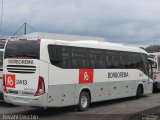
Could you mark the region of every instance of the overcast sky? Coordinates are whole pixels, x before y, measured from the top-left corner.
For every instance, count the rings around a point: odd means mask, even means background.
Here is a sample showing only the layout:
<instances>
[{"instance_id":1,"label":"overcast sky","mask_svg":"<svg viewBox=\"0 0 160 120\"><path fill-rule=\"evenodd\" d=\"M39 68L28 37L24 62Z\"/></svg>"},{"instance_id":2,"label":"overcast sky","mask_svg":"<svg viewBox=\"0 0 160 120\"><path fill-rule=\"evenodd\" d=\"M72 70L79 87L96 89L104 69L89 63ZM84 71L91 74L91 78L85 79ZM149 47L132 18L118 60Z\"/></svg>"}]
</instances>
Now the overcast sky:
<instances>
[{"instance_id":1,"label":"overcast sky","mask_svg":"<svg viewBox=\"0 0 160 120\"><path fill-rule=\"evenodd\" d=\"M92 36L96 36L105 37L106 41L114 42L137 45L160 44L160 0L4 0L4 12L2 30L2 35L12 35L25 21L33 27L36 31L47 32L63 33L68 34L74 34ZM29 32L33 32L29 29L28 30Z\"/></svg>"}]
</instances>

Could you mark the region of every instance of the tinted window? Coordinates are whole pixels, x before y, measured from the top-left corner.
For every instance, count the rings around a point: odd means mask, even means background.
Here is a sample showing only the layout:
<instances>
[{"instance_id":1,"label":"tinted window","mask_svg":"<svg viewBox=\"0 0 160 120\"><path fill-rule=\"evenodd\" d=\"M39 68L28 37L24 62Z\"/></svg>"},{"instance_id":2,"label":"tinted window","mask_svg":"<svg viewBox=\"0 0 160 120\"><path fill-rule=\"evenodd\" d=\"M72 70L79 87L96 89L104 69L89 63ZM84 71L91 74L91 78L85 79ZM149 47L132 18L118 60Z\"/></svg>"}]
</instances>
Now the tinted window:
<instances>
[{"instance_id":1,"label":"tinted window","mask_svg":"<svg viewBox=\"0 0 160 120\"><path fill-rule=\"evenodd\" d=\"M72 68L89 68L89 50L85 48L81 48L71 47L71 64Z\"/></svg>"},{"instance_id":2,"label":"tinted window","mask_svg":"<svg viewBox=\"0 0 160 120\"><path fill-rule=\"evenodd\" d=\"M4 67L3 66L3 51L0 51L0 68Z\"/></svg>"},{"instance_id":3,"label":"tinted window","mask_svg":"<svg viewBox=\"0 0 160 120\"><path fill-rule=\"evenodd\" d=\"M48 48L49 52L50 60L52 64L58 66L58 67L67 68L89 68L89 50L84 48L74 47L70 47L58 45L49 45Z\"/></svg>"},{"instance_id":4,"label":"tinted window","mask_svg":"<svg viewBox=\"0 0 160 120\"><path fill-rule=\"evenodd\" d=\"M123 62L124 68L133 68L134 64L133 66L132 57L132 53L123 52L122 54L121 52L121 58Z\"/></svg>"},{"instance_id":5,"label":"tinted window","mask_svg":"<svg viewBox=\"0 0 160 120\"><path fill-rule=\"evenodd\" d=\"M48 48L50 60L53 65L63 68L73 68L77 69L84 68L103 69L117 69L115 68L122 69L139 69L145 73L146 73L145 67L144 65L144 61L142 58L141 54L137 53L130 52L114 51L97 49L87 48L74 47L70 46L53 45L49 45Z\"/></svg>"},{"instance_id":6,"label":"tinted window","mask_svg":"<svg viewBox=\"0 0 160 120\"><path fill-rule=\"evenodd\" d=\"M119 52L113 51L107 51L106 54L107 69L108 68L122 68L121 59L120 61L120 56Z\"/></svg>"},{"instance_id":7,"label":"tinted window","mask_svg":"<svg viewBox=\"0 0 160 120\"><path fill-rule=\"evenodd\" d=\"M56 66L66 68L70 68L70 54L69 47L59 46L53 45L49 45L48 48L50 59L51 63Z\"/></svg>"},{"instance_id":8,"label":"tinted window","mask_svg":"<svg viewBox=\"0 0 160 120\"><path fill-rule=\"evenodd\" d=\"M156 55L150 54L149 57L155 59Z\"/></svg>"},{"instance_id":9,"label":"tinted window","mask_svg":"<svg viewBox=\"0 0 160 120\"><path fill-rule=\"evenodd\" d=\"M145 74L146 72L143 60L141 54L134 54L135 60L135 67L140 70L144 72Z\"/></svg>"},{"instance_id":10,"label":"tinted window","mask_svg":"<svg viewBox=\"0 0 160 120\"><path fill-rule=\"evenodd\" d=\"M39 59L40 57L40 43L38 41L24 40L18 40L16 41L8 41L6 45L5 51L5 55L4 58L10 58L21 57L25 57L35 59Z\"/></svg>"},{"instance_id":11,"label":"tinted window","mask_svg":"<svg viewBox=\"0 0 160 120\"><path fill-rule=\"evenodd\" d=\"M90 67L92 68L96 68L101 69L102 68L106 68L106 58L105 51L103 50L95 49L91 49L90 52Z\"/></svg>"}]
</instances>

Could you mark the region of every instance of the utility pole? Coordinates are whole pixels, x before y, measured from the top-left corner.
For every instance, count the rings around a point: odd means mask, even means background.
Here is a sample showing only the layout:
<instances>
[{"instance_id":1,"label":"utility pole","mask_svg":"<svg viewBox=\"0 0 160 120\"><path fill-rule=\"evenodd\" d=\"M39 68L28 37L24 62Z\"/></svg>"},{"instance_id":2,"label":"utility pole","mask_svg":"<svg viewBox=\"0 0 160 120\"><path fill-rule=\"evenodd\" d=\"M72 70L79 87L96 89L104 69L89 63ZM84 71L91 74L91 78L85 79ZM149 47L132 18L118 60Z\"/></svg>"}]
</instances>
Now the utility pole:
<instances>
[{"instance_id":1,"label":"utility pole","mask_svg":"<svg viewBox=\"0 0 160 120\"><path fill-rule=\"evenodd\" d=\"M27 23L25 21L24 26L24 34L25 36L27 32L26 27Z\"/></svg>"},{"instance_id":2,"label":"utility pole","mask_svg":"<svg viewBox=\"0 0 160 120\"><path fill-rule=\"evenodd\" d=\"M27 27L29 27L32 31L36 32L36 31L33 27L28 24L27 23L26 21L19 29L18 27L18 29L13 35L13 36L16 35L24 26L24 35L28 34L27 33Z\"/></svg>"}]
</instances>

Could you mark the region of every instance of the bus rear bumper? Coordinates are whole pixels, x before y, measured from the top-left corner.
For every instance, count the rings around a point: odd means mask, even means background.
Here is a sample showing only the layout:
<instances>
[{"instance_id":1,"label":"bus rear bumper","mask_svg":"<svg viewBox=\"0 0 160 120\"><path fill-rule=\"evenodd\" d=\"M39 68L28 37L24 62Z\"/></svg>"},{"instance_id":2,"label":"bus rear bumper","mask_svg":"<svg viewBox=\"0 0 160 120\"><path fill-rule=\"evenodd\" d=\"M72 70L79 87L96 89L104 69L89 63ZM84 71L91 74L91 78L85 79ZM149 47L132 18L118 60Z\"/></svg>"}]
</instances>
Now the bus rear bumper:
<instances>
[{"instance_id":1,"label":"bus rear bumper","mask_svg":"<svg viewBox=\"0 0 160 120\"><path fill-rule=\"evenodd\" d=\"M40 96L20 96L8 94L4 93L4 100L6 103L10 103L16 105L24 106L37 107L46 107L47 94L44 94Z\"/></svg>"}]
</instances>

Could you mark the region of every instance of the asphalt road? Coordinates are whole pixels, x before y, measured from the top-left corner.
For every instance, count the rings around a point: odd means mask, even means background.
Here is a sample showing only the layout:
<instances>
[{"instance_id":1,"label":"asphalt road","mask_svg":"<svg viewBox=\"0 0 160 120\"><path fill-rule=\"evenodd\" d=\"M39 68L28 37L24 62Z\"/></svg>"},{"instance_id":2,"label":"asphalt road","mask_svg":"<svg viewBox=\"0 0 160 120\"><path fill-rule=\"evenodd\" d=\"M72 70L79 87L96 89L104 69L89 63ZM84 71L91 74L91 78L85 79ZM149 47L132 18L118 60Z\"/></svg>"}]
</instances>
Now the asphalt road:
<instances>
[{"instance_id":1,"label":"asphalt road","mask_svg":"<svg viewBox=\"0 0 160 120\"><path fill-rule=\"evenodd\" d=\"M159 114L160 116L160 93L156 93L141 97L143 98L137 100L132 97L123 99L113 100L101 102L91 104L90 109L84 112L75 112L74 107L54 108L43 109L26 107L16 106L2 102L0 102L0 119L5 119L7 120L10 119L6 117L10 116L9 117L17 116L22 119L32 119L37 118L40 120L89 120L121 120L136 119L134 120L140 119L142 120L142 116L145 114L150 115L149 117L153 117L157 118L154 120L159 120L160 118L157 114ZM137 115L138 117L134 116ZM24 117L28 116L27 117L27 118ZM13 118L16 119L18 118Z\"/></svg>"}]
</instances>

